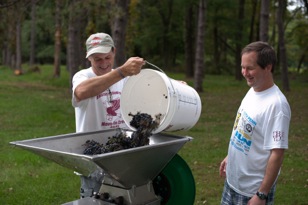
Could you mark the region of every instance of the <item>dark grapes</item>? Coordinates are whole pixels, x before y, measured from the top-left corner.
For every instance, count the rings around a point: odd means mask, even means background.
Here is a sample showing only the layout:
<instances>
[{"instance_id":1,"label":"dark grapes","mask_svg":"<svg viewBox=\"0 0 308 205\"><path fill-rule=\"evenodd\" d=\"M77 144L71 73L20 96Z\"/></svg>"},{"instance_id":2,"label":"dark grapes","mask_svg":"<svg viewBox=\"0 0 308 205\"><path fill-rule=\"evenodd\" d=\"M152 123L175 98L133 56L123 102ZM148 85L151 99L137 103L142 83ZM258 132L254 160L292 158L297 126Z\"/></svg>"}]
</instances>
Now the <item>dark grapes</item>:
<instances>
[{"instance_id":1,"label":"dark grapes","mask_svg":"<svg viewBox=\"0 0 308 205\"><path fill-rule=\"evenodd\" d=\"M83 154L89 155L93 155L100 154L132 148L137 147L144 146L149 144L149 138L154 130L157 129L162 115L160 114L156 115L154 121L150 114L136 112L138 113L134 115L130 113L128 115L133 117L129 124L137 130L132 133L131 137L127 137L127 135L123 132L118 133L114 136L108 138L107 144L101 144L93 140L87 140L85 144L84 143L85 149Z\"/></svg>"}]
</instances>

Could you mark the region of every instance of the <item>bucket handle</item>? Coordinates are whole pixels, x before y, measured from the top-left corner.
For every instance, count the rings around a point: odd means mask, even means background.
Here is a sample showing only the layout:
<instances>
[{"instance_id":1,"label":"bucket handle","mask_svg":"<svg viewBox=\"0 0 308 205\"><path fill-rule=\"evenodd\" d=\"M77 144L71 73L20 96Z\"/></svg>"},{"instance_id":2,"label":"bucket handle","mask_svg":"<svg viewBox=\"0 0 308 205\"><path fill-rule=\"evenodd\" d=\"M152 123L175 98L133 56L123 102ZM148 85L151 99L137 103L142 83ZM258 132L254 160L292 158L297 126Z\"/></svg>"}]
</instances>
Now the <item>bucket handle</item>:
<instances>
[{"instance_id":1,"label":"bucket handle","mask_svg":"<svg viewBox=\"0 0 308 205\"><path fill-rule=\"evenodd\" d=\"M172 83L171 80L162 69L155 65L147 61L144 62L152 66L161 72L165 74L168 78L172 87L174 94L176 93Z\"/></svg>"}]
</instances>

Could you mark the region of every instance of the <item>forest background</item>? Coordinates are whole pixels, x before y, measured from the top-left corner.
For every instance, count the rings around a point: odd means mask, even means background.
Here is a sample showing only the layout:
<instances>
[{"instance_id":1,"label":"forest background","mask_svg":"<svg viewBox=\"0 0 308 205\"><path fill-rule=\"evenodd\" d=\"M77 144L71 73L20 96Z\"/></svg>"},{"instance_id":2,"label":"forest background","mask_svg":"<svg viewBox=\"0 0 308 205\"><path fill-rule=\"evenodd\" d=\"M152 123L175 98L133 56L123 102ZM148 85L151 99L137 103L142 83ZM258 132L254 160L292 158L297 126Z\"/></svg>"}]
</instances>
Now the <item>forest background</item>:
<instances>
[{"instance_id":1,"label":"forest background","mask_svg":"<svg viewBox=\"0 0 308 205\"><path fill-rule=\"evenodd\" d=\"M196 90L202 92L202 82L206 74L225 74L234 75L237 80L241 80L240 65L240 52L243 47L250 42L260 40L268 42L276 49L279 59L277 74L281 74L283 85L283 90L290 90L288 72L293 71L300 73L307 68L308 48L307 40L308 32L307 10L308 6L307 0L255 0L251 1L239 0L131 0L85 0L57 0L53 1L41 0L6 0L0 4L0 16L1 20L0 31L1 64L10 67L20 73L26 72L22 67L22 63L29 63L31 70L39 70L39 64L54 64L54 77L59 77L61 64L66 65L71 77L79 70L88 66L88 62L85 58L85 41L90 34L98 32L105 32L110 34L114 39L117 50L115 67L121 65L129 56L139 56L157 65L166 71L175 72L184 72L186 77L194 77L194 86Z\"/></svg>"},{"instance_id":2,"label":"forest background","mask_svg":"<svg viewBox=\"0 0 308 205\"><path fill-rule=\"evenodd\" d=\"M0 124L1 128L0 161L7 167L1 167L0 180L0 202L7 204L18 204L17 199L23 204L51 204L56 200L61 202L76 199L79 185L70 171L66 171L45 161L21 151L8 149L8 141L60 134L74 129L74 122L68 121L73 115L69 97L71 77L79 70L90 66L85 58L85 41L90 34L97 32L106 32L113 36L117 49L116 66L122 64L129 56L140 56L155 64L177 79L184 79L199 92L205 105L200 120L194 129L184 133L194 137L194 141L180 152L193 170L197 185L196 204L216 204L220 197L222 183L217 175L218 170L217 163L226 152L226 143L230 125L224 119L232 119L240 100L247 88L240 75L240 50L250 42L260 40L269 42L277 52L279 60L278 67L275 71L275 79L286 94L291 104L296 106L292 111L292 121L291 141L292 147L285 162L285 171L280 181L282 187L278 192L278 204L303 204L308 200L304 193L307 188L307 145L304 140L307 122L306 114L307 73L308 0L256 0L250 1L238 0L81 0L2 0L0 4L0 45L1 51L0 68L1 80L0 85L1 107ZM42 183L48 186L49 193L38 194ZM49 120L37 114L37 110L50 116ZM223 96L227 98L237 96L236 100L221 100ZM19 78L10 76L8 70ZM60 182L69 181L64 187ZM216 110L228 110L224 114ZM68 191L66 186L73 188Z\"/></svg>"}]
</instances>

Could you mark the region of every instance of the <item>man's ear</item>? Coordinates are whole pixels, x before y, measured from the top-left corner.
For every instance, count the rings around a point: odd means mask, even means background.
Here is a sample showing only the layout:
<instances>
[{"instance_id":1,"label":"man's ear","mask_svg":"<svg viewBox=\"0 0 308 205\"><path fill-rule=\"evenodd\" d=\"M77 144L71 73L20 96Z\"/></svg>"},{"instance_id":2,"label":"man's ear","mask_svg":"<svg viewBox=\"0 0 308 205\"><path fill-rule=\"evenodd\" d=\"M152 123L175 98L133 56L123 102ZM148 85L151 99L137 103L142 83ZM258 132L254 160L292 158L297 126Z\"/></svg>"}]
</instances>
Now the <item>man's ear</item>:
<instances>
[{"instance_id":1,"label":"man's ear","mask_svg":"<svg viewBox=\"0 0 308 205\"><path fill-rule=\"evenodd\" d=\"M265 69L266 70L270 72L272 71L272 64L270 64L266 66Z\"/></svg>"}]
</instances>

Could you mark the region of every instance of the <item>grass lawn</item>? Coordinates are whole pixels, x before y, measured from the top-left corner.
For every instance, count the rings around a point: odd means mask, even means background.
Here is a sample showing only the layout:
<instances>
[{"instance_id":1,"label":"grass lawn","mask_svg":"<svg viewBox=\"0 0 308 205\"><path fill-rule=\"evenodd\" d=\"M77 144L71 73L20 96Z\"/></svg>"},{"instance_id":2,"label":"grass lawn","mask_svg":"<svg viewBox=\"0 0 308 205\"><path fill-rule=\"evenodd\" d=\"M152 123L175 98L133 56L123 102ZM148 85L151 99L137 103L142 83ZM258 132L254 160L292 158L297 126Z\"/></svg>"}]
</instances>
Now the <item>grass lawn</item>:
<instances>
[{"instance_id":1,"label":"grass lawn","mask_svg":"<svg viewBox=\"0 0 308 205\"><path fill-rule=\"evenodd\" d=\"M0 67L0 149L0 204L5 205L51 205L60 204L78 199L80 186L79 177L74 175L72 171L57 164L25 150L9 145L9 142L13 141L71 133L75 132L74 112L71 102L71 93L69 87L69 77L64 67L62 70L61 77L56 79L52 78L52 66L42 66L40 74L28 72L20 76L15 76L12 70L4 67ZM194 140L188 143L178 153L184 158L191 168L195 178L197 192L194 204L219 204L224 180L219 177L219 164L226 154L230 135L237 109L248 88L245 81L239 82L235 81L232 76L211 76L205 76L204 87L204 92L200 94L202 101L202 113L199 121L191 130L169 134L192 136ZM276 192L276 205L294 205L307 204L308 198L307 194L308 186L308 142L307 137L308 125L308 77L292 75L290 79L291 91L286 94L292 109L292 117L289 138L289 149L286 153ZM169 74L176 79L184 79L182 74ZM191 85L191 80L185 79ZM279 78L276 83L280 85Z\"/></svg>"}]
</instances>

